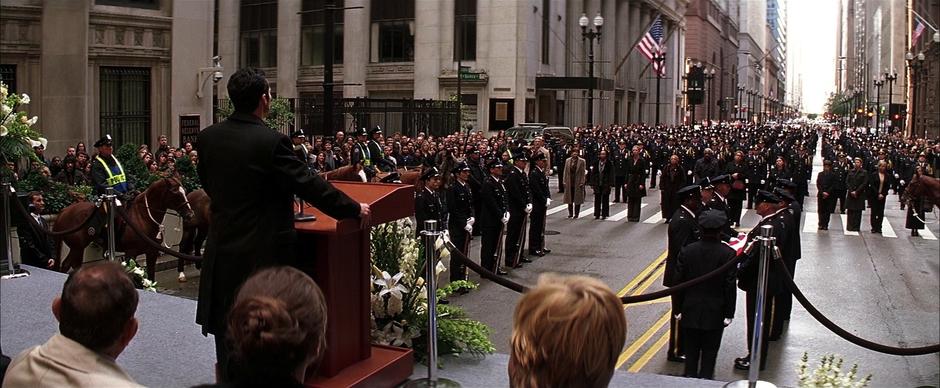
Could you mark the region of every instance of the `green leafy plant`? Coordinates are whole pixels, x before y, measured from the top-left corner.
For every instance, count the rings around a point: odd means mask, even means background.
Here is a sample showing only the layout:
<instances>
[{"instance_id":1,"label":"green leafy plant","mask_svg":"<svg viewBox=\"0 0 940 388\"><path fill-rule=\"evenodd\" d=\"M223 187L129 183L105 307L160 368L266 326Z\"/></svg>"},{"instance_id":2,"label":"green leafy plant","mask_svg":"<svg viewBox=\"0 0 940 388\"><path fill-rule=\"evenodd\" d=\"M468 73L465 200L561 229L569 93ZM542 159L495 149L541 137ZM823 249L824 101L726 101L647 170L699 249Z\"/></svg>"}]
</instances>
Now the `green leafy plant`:
<instances>
[{"instance_id":1,"label":"green leafy plant","mask_svg":"<svg viewBox=\"0 0 940 388\"><path fill-rule=\"evenodd\" d=\"M372 280L372 338L375 343L413 348L419 361L426 362L427 346L427 295L423 273L425 248L415 237L410 220L405 219L373 227L371 232L373 273ZM453 305L437 305L438 337L438 353L442 355L450 354L457 355L468 354L481 357L496 350L489 338L490 329L485 324L469 318L460 307ZM436 290L436 299L444 298L460 288L474 289L478 285L467 281L456 281ZM439 274L446 270L441 261L435 264L435 273ZM439 245L430 249L441 249L441 257L447 257L450 253Z\"/></svg>"},{"instance_id":2,"label":"green leafy plant","mask_svg":"<svg viewBox=\"0 0 940 388\"><path fill-rule=\"evenodd\" d=\"M128 259L121 262L121 264L125 271L131 278L136 288L152 292L157 292L156 285L157 287L157 281L152 281L146 277L145 271L143 267L140 267L134 259Z\"/></svg>"},{"instance_id":3,"label":"green leafy plant","mask_svg":"<svg viewBox=\"0 0 940 388\"><path fill-rule=\"evenodd\" d=\"M28 173L21 179L14 184L14 188L19 192L26 193L33 191L38 191L42 193L46 207L45 212L51 214L55 214L60 212L66 207L76 202L87 200L91 194L92 188L89 186L70 186L66 184L54 181L36 171L33 171Z\"/></svg>"},{"instance_id":4,"label":"green leafy plant","mask_svg":"<svg viewBox=\"0 0 940 388\"><path fill-rule=\"evenodd\" d=\"M812 372L808 368L808 353L804 352L803 356L797 366L798 380L798 387L803 388L860 388L868 386L872 378L871 373L863 378L858 378L858 364L854 364L848 373L842 372L843 358L834 354L823 355L817 367Z\"/></svg>"},{"instance_id":5,"label":"green leafy plant","mask_svg":"<svg viewBox=\"0 0 940 388\"><path fill-rule=\"evenodd\" d=\"M284 128L294 123L294 113L291 105L290 100L282 98L275 98L271 103L269 114L265 120L267 126L277 129ZM217 114L222 118L226 118L234 112L234 108L230 100L226 99L219 102Z\"/></svg>"},{"instance_id":6,"label":"green leafy plant","mask_svg":"<svg viewBox=\"0 0 940 388\"><path fill-rule=\"evenodd\" d=\"M38 158L32 148L38 145L46 146L47 141L33 126L39 119L35 116L29 118L26 112L17 110L30 102L30 97L26 94L10 94L7 85L0 83L0 160L11 162L18 162L26 160L38 161Z\"/></svg>"}]
</instances>

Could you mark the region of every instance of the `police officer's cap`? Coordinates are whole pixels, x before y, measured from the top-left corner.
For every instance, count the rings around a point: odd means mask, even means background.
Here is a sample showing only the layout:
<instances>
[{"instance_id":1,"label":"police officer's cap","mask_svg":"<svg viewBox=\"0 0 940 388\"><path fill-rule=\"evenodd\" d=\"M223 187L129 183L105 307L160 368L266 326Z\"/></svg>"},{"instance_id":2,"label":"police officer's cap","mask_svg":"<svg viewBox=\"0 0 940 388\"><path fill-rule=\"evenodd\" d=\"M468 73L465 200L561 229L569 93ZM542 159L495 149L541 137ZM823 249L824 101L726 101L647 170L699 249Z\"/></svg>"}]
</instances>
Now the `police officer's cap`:
<instances>
[{"instance_id":1,"label":"police officer's cap","mask_svg":"<svg viewBox=\"0 0 940 388\"><path fill-rule=\"evenodd\" d=\"M301 130L296 130L298 131L294 131L291 135L291 138L305 138L305 135L303 131Z\"/></svg>"},{"instance_id":2,"label":"police officer's cap","mask_svg":"<svg viewBox=\"0 0 940 388\"><path fill-rule=\"evenodd\" d=\"M702 212L697 218L698 224L704 229L719 229L727 224L727 217L724 212L718 210L710 209Z\"/></svg>"},{"instance_id":3,"label":"police officer's cap","mask_svg":"<svg viewBox=\"0 0 940 388\"><path fill-rule=\"evenodd\" d=\"M770 202L771 203L779 203L780 199L778 196L771 192L764 190L758 190L755 200L758 203Z\"/></svg>"},{"instance_id":4,"label":"police officer's cap","mask_svg":"<svg viewBox=\"0 0 940 388\"><path fill-rule=\"evenodd\" d=\"M697 182L697 185L701 187L701 189L705 190L709 190L714 189L714 188L711 181L708 177L704 178L703 178Z\"/></svg>"},{"instance_id":5,"label":"police officer's cap","mask_svg":"<svg viewBox=\"0 0 940 388\"><path fill-rule=\"evenodd\" d=\"M452 174L457 174L463 171L469 171L471 170L468 163L465 161L460 161L452 170Z\"/></svg>"},{"instance_id":6,"label":"police officer's cap","mask_svg":"<svg viewBox=\"0 0 940 388\"><path fill-rule=\"evenodd\" d=\"M730 175L726 174L722 174L715 177L708 178L709 182L713 185L724 184L731 184L731 179Z\"/></svg>"},{"instance_id":7,"label":"police officer's cap","mask_svg":"<svg viewBox=\"0 0 940 388\"><path fill-rule=\"evenodd\" d=\"M792 190L797 188L798 187L796 183L791 180L782 178L778 178L776 184L777 186L783 188Z\"/></svg>"},{"instance_id":8,"label":"police officer's cap","mask_svg":"<svg viewBox=\"0 0 940 388\"><path fill-rule=\"evenodd\" d=\"M690 198L700 198L701 194L701 186L697 185L689 185L684 187L677 191L677 195L680 200L684 200Z\"/></svg>"},{"instance_id":9,"label":"police officer's cap","mask_svg":"<svg viewBox=\"0 0 940 388\"><path fill-rule=\"evenodd\" d=\"M111 136L107 134L95 142L93 146L97 148L97 147L108 146L112 146L113 144Z\"/></svg>"},{"instance_id":10,"label":"police officer's cap","mask_svg":"<svg viewBox=\"0 0 940 388\"><path fill-rule=\"evenodd\" d=\"M773 194L782 199L784 199L790 202L792 202L796 201L796 198L788 191L780 187L778 187L774 189Z\"/></svg>"},{"instance_id":11,"label":"police officer's cap","mask_svg":"<svg viewBox=\"0 0 940 388\"><path fill-rule=\"evenodd\" d=\"M511 158L515 161L523 161L527 160L525 153L521 148L517 150L510 153Z\"/></svg>"},{"instance_id":12,"label":"police officer's cap","mask_svg":"<svg viewBox=\"0 0 940 388\"><path fill-rule=\"evenodd\" d=\"M355 133L356 136L368 136L368 132L366 128L364 127L360 127Z\"/></svg>"},{"instance_id":13,"label":"police officer's cap","mask_svg":"<svg viewBox=\"0 0 940 388\"><path fill-rule=\"evenodd\" d=\"M499 159L495 159L487 163L487 168L489 169L498 168L502 168L504 167L502 161Z\"/></svg>"},{"instance_id":14,"label":"police officer's cap","mask_svg":"<svg viewBox=\"0 0 940 388\"><path fill-rule=\"evenodd\" d=\"M541 152L535 152L529 157L529 161L534 163L540 160L545 160L545 155Z\"/></svg>"},{"instance_id":15,"label":"police officer's cap","mask_svg":"<svg viewBox=\"0 0 940 388\"><path fill-rule=\"evenodd\" d=\"M432 178L436 177L440 177L440 171L435 167L431 167L423 172L421 178L421 180L426 181Z\"/></svg>"},{"instance_id":16,"label":"police officer's cap","mask_svg":"<svg viewBox=\"0 0 940 388\"><path fill-rule=\"evenodd\" d=\"M383 133L383 131L381 127L377 125L376 124L369 132L369 136L373 135L377 133Z\"/></svg>"}]
</instances>

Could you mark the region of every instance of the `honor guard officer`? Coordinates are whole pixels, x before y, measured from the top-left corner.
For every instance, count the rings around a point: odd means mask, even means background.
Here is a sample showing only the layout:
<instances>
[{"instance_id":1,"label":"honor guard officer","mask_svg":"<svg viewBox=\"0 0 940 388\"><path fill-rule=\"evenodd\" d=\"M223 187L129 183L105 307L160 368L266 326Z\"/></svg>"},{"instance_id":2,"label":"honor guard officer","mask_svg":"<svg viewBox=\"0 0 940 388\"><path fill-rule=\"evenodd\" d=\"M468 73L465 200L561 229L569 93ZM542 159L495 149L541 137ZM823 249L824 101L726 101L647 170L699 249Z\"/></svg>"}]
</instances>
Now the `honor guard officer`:
<instances>
[{"instance_id":1,"label":"honor guard officer","mask_svg":"<svg viewBox=\"0 0 940 388\"><path fill-rule=\"evenodd\" d=\"M532 210L530 217L531 225L529 231L529 244L528 251L530 255L541 257L551 252L550 250L545 248L545 238L544 233L548 207L551 203L551 195L546 174L546 170L548 163L544 153L540 152L534 152L530 159L534 166L530 166L529 179L529 184L531 196Z\"/></svg>"},{"instance_id":2,"label":"honor guard officer","mask_svg":"<svg viewBox=\"0 0 940 388\"><path fill-rule=\"evenodd\" d=\"M293 149L296 156L300 160L309 167L311 164L310 160L309 151L304 143L306 139L304 132L301 130L296 130L291 135L291 140L293 145Z\"/></svg>"},{"instance_id":3,"label":"honor guard officer","mask_svg":"<svg viewBox=\"0 0 940 388\"><path fill-rule=\"evenodd\" d=\"M376 174L376 170L373 164L372 156L367 143L368 131L364 128L360 128L356 133L357 141L354 145L350 156L352 166L360 163L366 175L368 180L371 180Z\"/></svg>"},{"instance_id":4,"label":"honor guard officer","mask_svg":"<svg viewBox=\"0 0 940 388\"><path fill-rule=\"evenodd\" d=\"M797 198L799 185L791 181L780 181L774 192L781 200L781 205L787 209L781 213L788 228L787 245L780 247L784 262L791 276L795 276L795 268L797 261L801 259L801 249L800 230L802 207ZM776 303L773 326L775 330L770 333L770 340L777 340L782 333L784 320L789 320L792 307L792 294L785 288L782 293L775 299Z\"/></svg>"},{"instance_id":5,"label":"honor guard officer","mask_svg":"<svg viewBox=\"0 0 940 388\"><path fill-rule=\"evenodd\" d=\"M508 175L505 180L505 185L507 194L510 217L507 227L507 233L505 247L505 266L510 267L521 267L521 263L531 263L529 259L522 257L524 252L521 251L521 246L526 218L533 210L528 179L525 173L527 158L521 149L514 152L511 156L513 160L513 165L509 170Z\"/></svg>"},{"instance_id":6,"label":"honor guard officer","mask_svg":"<svg viewBox=\"0 0 940 388\"><path fill-rule=\"evenodd\" d=\"M492 272L502 275L509 273L498 267L496 254L500 247L499 241L510 216L508 210L508 203L506 189L502 182L503 164L499 159L494 159L487 164L488 174L483 183L480 194L481 200L481 208L479 226L482 235L480 260L483 267Z\"/></svg>"},{"instance_id":7,"label":"honor guard officer","mask_svg":"<svg viewBox=\"0 0 940 388\"><path fill-rule=\"evenodd\" d=\"M432 167L423 172L420 178L424 183L424 188L415 196L415 206L416 230L418 237L424 229L424 221L431 220L437 221L438 230L442 230L445 227L448 213L444 201L441 197L439 191L441 183L441 175L439 171L436 167Z\"/></svg>"},{"instance_id":8,"label":"honor guard officer","mask_svg":"<svg viewBox=\"0 0 940 388\"><path fill-rule=\"evenodd\" d=\"M824 160L823 171L819 172L816 179L818 202L817 211L819 215L818 230L828 230L831 213L835 210L836 177L833 171L833 164L831 160Z\"/></svg>"},{"instance_id":9,"label":"honor guard officer","mask_svg":"<svg viewBox=\"0 0 940 388\"><path fill-rule=\"evenodd\" d=\"M383 135L383 131L380 126L376 125L369 133L370 139L367 144L372 166L374 166L377 171L390 172L395 171L395 166L387 159L383 149L382 141Z\"/></svg>"},{"instance_id":10,"label":"honor guard officer","mask_svg":"<svg viewBox=\"0 0 940 388\"><path fill-rule=\"evenodd\" d=\"M706 204L707 208L720 211L724 213L728 222L726 226L722 229L722 240L727 241L732 237L736 237L737 233L733 227L733 223L729 217L730 209L727 196L731 193L731 175L723 174L709 179L709 183L713 186L711 199Z\"/></svg>"},{"instance_id":11,"label":"honor guard officer","mask_svg":"<svg viewBox=\"0 0 940 388\"><path fill-rule=\"evenodd\" d=\"M680 323L686 360L684 377L713 379L715 364L724 328L730 324L734 316L737 290L735 288L735 272L732 268L724 276L718 276L679 293L675 296L680 313ZM678 284L710 273L735 258L735 251L719 239L722 229L726 227L728 221L724 213L716 210L704 210L697 219L701 232L701 239L682 248L677 258Z\"/></svg>"},{"instance_id":12,"label":"honor guard officer","mask_svg":"<svg viewBox=\"0 0 940 388\"><path fill-rule=\"evenodd\" d=\"M682 203L672 216L668 229L668 244L666 264L663 280L663 285L670 288L678 283L677 258L683 247L699 239L699 231L696 219L697 213L701 205L701 185L689 185L677 191L677 196ZM680 338L680 328L676 317L680 312L681 305L676 304L679 300L673 295L672 302L672 312L670 316L670 326L669 347L667 351L667 360L682 363L685 359L683 355Z\"/></svg>"},{"instance_id":13,"label":"honor guard officer","mask_svg":"<svg viewBox=\"0 0 940 388\"><path fill-rule=\"evenodd\" d=\"M759 190L755 199L756 213L763 217L747 236L747 245L745 249L746 259L739 264L738 277L738 288L746 292L747 324L747 343L749 351L751 346L754 326L754 315L756 307L758 286L758 269L760 257L760 241L757 240L762 226L769 225L773 227L774 246L784 248L787 243L788 229L784 217L780 213L785 210L780 204L780 198L768 191ZM760 370L764 369L766 365L769 337L769 333L773 331L771 313L775 298L782 292L785 287L782 279L782 275L772 261L768 263L768 276L763 315L764 322L760 358ZM734 362L735 369L746 370L750 368L750 354L744 357L736 358Z\"/></svg>"},{"instance_id":14,"label":"honor guard officer","mask_svg":"<svg viewBox=\"0 0 940 388\"><path fill-rule=\"evenodd\" d=\"M92 181L95 194L100 195L105 194L107 188L112 188L119 194L124 194L127 199L133 191L133 187L126 177L125 173L121 164L113 154L113 145L111 135L106 135L94 143L98 153L95 157L91 169Z\"/></svg>"},{"instance_id":15,"label":"honor guard officer","mask_svg":"<svg viewBox=\"0 0 940 388\"><path fill-rule=\"evenodd\" d=\"M449 215L448 228L450 239L453 243L465 256L469 257L469 247L470 237L475 223L474 200L474 193L469 183L470 173L470 166L465 162L461 162L452 170L456 181L447 191L446 201ZM466 266L459 263L455 260L451 260L450 275L450 281L468 280ZM459 293L464 293L468 290L460 289Z\"/></svg>"}]
</instances>

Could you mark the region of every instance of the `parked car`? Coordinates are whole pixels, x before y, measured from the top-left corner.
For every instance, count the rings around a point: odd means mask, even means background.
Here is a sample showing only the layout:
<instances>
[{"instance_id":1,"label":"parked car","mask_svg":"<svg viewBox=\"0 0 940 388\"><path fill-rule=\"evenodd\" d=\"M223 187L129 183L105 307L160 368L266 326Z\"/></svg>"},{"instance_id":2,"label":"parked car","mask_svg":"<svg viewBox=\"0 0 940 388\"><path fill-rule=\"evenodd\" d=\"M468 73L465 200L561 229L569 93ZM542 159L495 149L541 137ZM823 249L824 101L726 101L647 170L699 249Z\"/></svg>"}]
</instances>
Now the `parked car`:
<instances>
[{"instance_id":1,"label":"parked car","mask_svg":"<svg viewBox=\"0 0 940 388\"><path fill-rule=\"evenodd\" d=\"M555 141L559 141L565 143L573 141L574 138L573 133L569 127L552 126L542 123L520 123L519 125L507 129L505 133L506 137L513 140L524 140L528 143L535 138L541 136L548 143Z\"/></svg>"}]
</instances>

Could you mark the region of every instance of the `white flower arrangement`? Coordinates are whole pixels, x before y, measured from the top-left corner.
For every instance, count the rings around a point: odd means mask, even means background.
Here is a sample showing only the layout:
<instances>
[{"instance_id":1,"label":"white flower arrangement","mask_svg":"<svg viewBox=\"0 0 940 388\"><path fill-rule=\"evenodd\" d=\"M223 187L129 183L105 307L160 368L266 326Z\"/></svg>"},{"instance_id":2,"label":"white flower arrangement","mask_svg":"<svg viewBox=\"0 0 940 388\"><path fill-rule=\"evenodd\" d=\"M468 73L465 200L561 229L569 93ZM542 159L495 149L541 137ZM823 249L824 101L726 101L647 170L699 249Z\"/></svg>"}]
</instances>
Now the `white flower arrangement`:
<instances>
[{"instance_id":1,"label":"white flower arrangement","mask_svg":"<svg viewBox=\"0 0 940 388\"><path fill-rule=\"evenodd\" d=\"M860 388L868 386L872 378L871 373L863 378L856 380L858 373L858 364L854 364L848 373L842 372L843 358L834 354L825 355L821 358L818 366L812 372L808 368L808 355L805 351L797 365L798 381L798 387L803 388Z\"/></svg>"},{"instance_id":2,"label":"white flower arrangement","mask_svg":"<svg viewBox=\"0 0 940 388\"><path fill-rule=\"evenodd\" d=\"M148 279L142 266L141 268L134 259L129 259L120 263L124 268L125 271L131 278L136 287L151 292L157 292L156 286L158 282Z\"/></svg>"},{"instance_id":3,"label":"white flower arrangement","mask_svg":"<svg viewBox=\"0 0 940 388\"><path fill-rule=\"evenodd\" d=\"M16 161L22 159L33 159L37 158L32 148L40 145L47 146L48 141L40 136L39 132L34 128L39 119L36 115L29 118L26 112L19 110L19 108L30 103L32 99L26 94L10 94L8 87L0 82L0 151L8 161Z\"/></svg>"}]
</instances>

